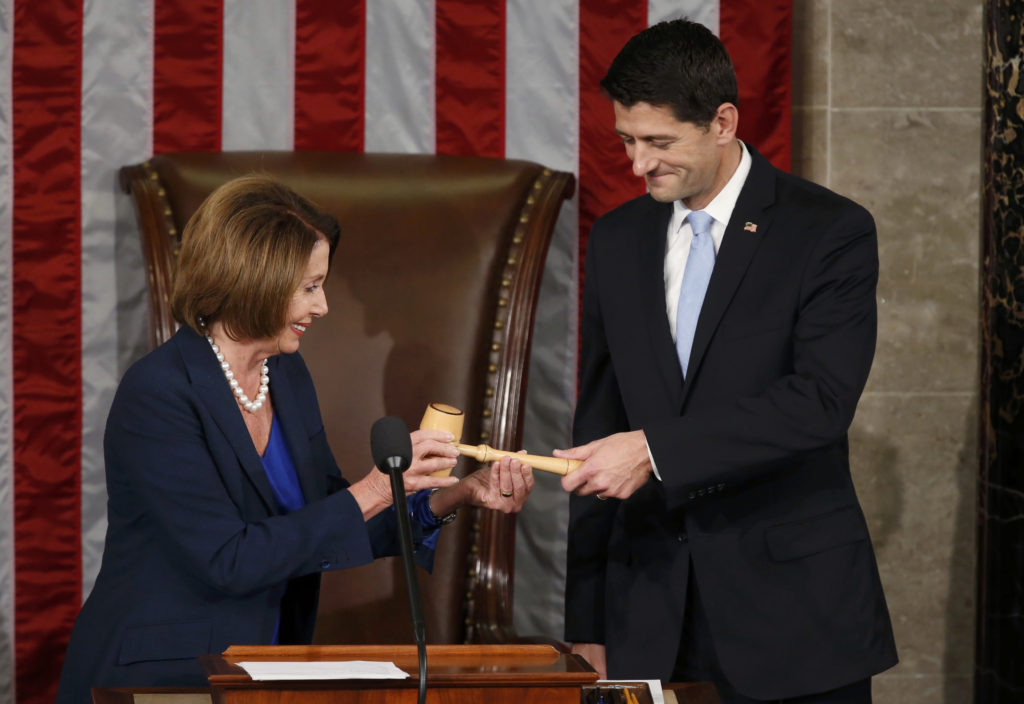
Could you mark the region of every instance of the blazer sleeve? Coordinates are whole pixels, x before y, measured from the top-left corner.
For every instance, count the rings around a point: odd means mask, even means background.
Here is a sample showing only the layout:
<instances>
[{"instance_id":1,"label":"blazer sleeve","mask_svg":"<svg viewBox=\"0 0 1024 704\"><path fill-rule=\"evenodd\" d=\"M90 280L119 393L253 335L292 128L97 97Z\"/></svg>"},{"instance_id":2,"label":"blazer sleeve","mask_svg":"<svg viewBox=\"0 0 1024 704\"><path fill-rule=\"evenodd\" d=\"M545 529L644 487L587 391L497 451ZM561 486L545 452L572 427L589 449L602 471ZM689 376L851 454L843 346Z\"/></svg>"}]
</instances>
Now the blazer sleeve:
<instances>
[{"instance_id":1,"label":"blazer sleeve","mask_svg":"<svg viewBox=\"0 0 1024 704\"><path fill-rule=\"evenodd\" d=\"M877 241L874 221L866 210L844 199L845 207L831 209L824 232L816 241L802 273L791 338L792 367L758 394L717 405L702 406L699 412L653 422L644 427L648 442L661 473L670 509L691 500L694 489L743 481L817 451L827 451L845 436L870 370L875 347L877 318L875 295L878 276ZM756 363L756 350L740 350L735 358L737 364Z\"/></svg>"},{"instance_id":2,"label":"blazer sleeve","mask_svg":"<svg viewBox=\"0 0 1024 704\"><path fill-rule=\"evenodd\" d=\"M565 637L567 641L604 643L605 639L605 569L607 558L607 547L618 502L614 500L600 501L592 496L581 497L574 494L569 497L570 512L568 533L565 611ZM586 258L581 327L582 346L580 392L573 426L573 444L577 446L608 435L629 429L625 411L611 359L601 317L599 289L595 260L598 256L599 226L597 224L589 240Z\"/></svg>"},{"instance_id":3,"label":"blazer sleeve","mask_svg":"<svg viewBox=\"0 0 1024 704\"><path fill-rule=\"evenodd\" d=\"M183 570L216 593L231 596L246 595L301 575L362 564L373 560L371 544L360 509L349 492L340 490L287 515L267 515L243 466L183 372L166 365L133 366L120 385L109 416L105 444L109 490L119 498L110 508L130 514L125 519L156 523L157 549L166 551Z\"/></svg>"},{"instance_id":4,"label":"blazer sleeve","mask_svg":"<svg viewBox=\"0 0 1024 704\"><path fill-rule=\"evenodd\" d=\"M331 450L324 431L314 384L308 370L300 354L289 355L289 361L294 368L292 374L304 400L303 409L309 416L305 422L318 429L311 441L314 446L313 454L319 461L327 475L327 494L345 491L351 485L343 477ZM373 558L401 555L401 545L395 508L391 506L370 519L365 523ZM436 544L439 527L425 527L411 515L410 520L415 563L430 573L433 568ZM414 497L408 497L411 503Z\"/></svg>"}]
</instances>

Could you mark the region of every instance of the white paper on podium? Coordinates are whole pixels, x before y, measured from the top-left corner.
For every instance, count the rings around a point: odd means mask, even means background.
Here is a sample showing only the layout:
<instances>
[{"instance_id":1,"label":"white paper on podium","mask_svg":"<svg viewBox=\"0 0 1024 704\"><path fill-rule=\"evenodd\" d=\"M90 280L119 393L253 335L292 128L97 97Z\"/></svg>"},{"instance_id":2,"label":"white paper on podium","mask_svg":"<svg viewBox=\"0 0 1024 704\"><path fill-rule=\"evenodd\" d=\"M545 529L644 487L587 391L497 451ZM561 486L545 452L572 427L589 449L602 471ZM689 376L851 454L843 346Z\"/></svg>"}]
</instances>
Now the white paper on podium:
<instances>
[{"instance_id":1,"label":"white paper on podium","mask_svg":"<svg viewBox=\"0 0 1024 704\"><path fill-rule=\"evenodd\" d=\"M324 680L347 679L406 679L410 675L391 662L371 661L249 661L236 663L254 680L260 681L277 680Z\"/></svg>"}]
</instances>

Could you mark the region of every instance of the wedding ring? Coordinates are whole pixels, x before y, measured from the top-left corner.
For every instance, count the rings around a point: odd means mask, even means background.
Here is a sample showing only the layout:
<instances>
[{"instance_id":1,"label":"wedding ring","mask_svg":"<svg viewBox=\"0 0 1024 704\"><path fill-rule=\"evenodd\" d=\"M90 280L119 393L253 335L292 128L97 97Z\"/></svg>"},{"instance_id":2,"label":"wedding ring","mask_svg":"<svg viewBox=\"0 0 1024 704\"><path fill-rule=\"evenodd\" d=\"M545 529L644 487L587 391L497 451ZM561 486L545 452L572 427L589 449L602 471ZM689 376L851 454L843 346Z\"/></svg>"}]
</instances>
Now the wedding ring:
<instances>
[{"instance_id":1,"label":"wedding ring","mask_svg":"<svg viewBox=\"0 0 1024 704\"><path fill-rule=\"evenodd\" d=\"M502 497L508 498L513 496L513 492L506 492L502 491L500 492Z\"/></svg>"},{"instance_id":2,"label":"wedding ring","mask_svg":"<svg viewBox=\"0 0 1024 704\"><path fill-rule=\"evenodd\" d=\"M599 494L597 494L595 495L597 499L603 501L607 500L607 497L604 497Z\"/></svg>"}]
</instances>

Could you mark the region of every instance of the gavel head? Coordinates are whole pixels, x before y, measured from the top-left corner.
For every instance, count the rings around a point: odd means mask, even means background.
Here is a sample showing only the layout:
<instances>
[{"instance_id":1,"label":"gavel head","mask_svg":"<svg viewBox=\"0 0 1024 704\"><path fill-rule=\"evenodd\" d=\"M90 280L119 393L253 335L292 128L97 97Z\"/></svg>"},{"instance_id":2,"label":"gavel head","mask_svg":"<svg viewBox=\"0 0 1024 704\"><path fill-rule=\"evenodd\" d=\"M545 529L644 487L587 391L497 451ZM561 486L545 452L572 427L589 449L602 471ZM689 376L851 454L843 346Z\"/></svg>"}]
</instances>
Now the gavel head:
<instances>
[{"instance_id":1,"label":"gavel head","mask_svg":"<svg viewBox=\"0 0 1024 704\"><path fill-rule=\"evenodd\" d=\"M450 432L454 437L454 442L459 443L461 439L465 415L461 410L449 405L441 403L430 403L427 408L420 423L420 429L444 430ZM435 472L433 476L449 476L451 469Z\"/></svg>"}]
</instances>

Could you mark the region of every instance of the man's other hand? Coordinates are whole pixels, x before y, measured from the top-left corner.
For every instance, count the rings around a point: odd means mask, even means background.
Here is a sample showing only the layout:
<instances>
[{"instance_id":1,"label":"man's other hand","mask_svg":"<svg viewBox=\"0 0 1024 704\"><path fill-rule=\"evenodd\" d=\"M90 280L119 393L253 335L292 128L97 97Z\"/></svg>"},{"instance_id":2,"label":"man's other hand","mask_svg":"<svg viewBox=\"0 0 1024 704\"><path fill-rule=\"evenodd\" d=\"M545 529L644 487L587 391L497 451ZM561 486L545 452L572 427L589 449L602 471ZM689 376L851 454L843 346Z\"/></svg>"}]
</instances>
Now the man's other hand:
<instances>
[{"instance_id":1,"label":"man's other hand","mask_svg":"<svg viewBox=\"0 0 1024 704\"><path fill-rule=\"evenodd\" d=\"M580 495L596 495L601 499L611 498L626 499L647 482L652 472L650 457L644 433L640 430L630 432L618 433L581 446L564 450L555 450L553 454L557 457L582 460L583 464L562 478L563 490Z\"/></svg>"}]
</instances>

